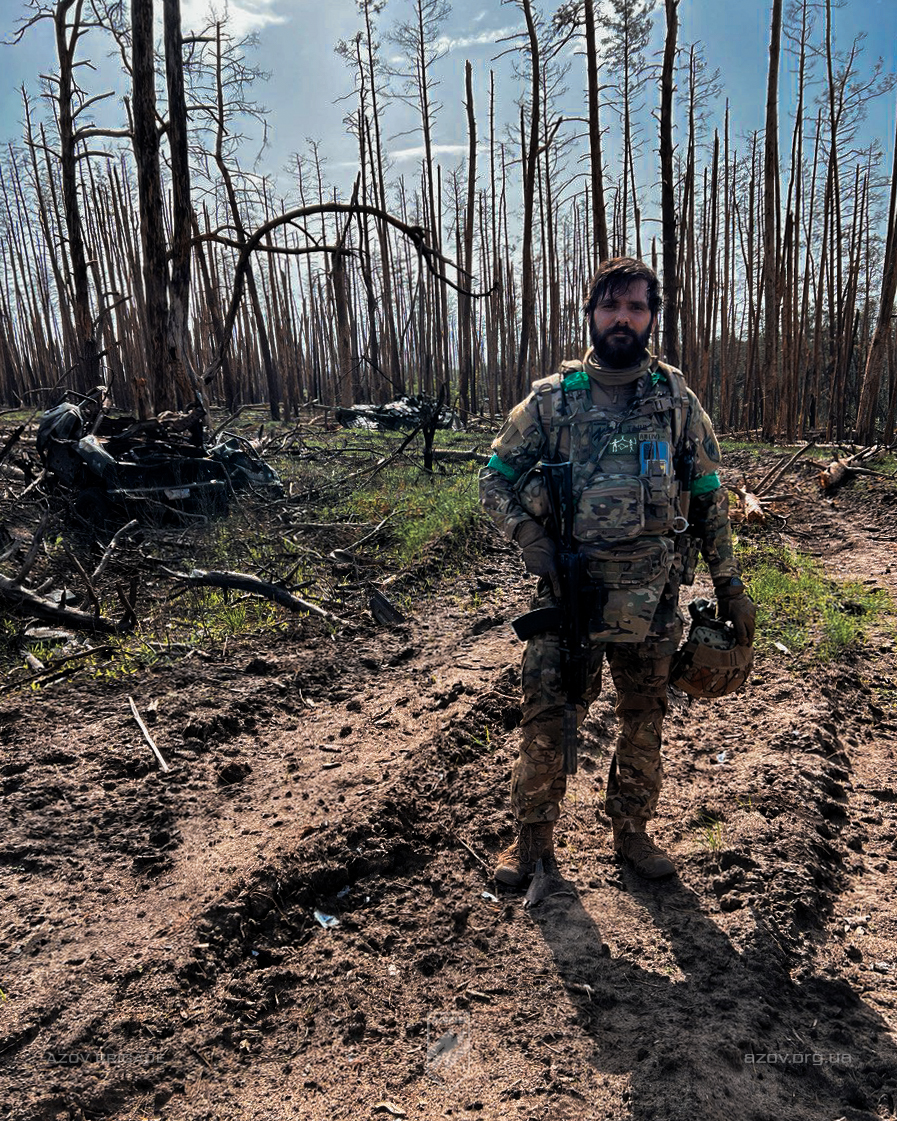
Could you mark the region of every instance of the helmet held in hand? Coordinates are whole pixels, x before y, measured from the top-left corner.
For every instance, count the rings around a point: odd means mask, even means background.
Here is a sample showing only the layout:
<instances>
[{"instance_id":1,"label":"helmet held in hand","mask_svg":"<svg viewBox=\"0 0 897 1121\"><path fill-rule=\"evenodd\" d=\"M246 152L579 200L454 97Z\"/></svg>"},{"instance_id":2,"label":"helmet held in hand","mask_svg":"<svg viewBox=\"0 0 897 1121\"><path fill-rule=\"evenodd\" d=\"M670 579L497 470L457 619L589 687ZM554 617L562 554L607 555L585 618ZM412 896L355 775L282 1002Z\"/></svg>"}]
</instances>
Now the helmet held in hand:
<instances>
[{"instance_id":1,"label":"helmet held in hand","mask_svg":"<svg viewBox=\"0 0 897 1121\"><path fill-rule=\"evenodd\" d=\"M670 682L677 688L693 696L703 698L718 698L737 691L746 683L753 666L753 647L737 644L732 623L717 618L711 600L697 599L688 606L693 622L686 641L674 657Z\"/></svg>"}]
</instances>

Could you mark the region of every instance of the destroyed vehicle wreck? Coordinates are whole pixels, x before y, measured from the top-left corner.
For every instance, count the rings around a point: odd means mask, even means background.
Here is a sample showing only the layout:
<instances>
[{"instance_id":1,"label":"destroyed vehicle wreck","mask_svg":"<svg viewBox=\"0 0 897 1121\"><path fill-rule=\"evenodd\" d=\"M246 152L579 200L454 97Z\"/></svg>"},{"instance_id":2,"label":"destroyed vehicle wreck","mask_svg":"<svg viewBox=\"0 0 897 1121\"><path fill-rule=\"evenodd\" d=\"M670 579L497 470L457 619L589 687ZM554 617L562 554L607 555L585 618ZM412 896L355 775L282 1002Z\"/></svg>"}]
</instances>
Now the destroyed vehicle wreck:
<instances>
[{"instance_id":1,"label":"destroyed vehicle wreck","mask_svg":"<svg viewBox=\"0 0 897 1121\"><path fill-rule=\"evenodd\" d=\"M430 424L437 429L463 430L463 425L457 412L439 399L426 394L402 396L383 405L365 404L339 407L336 411L336 418L339 424L347 428L394 431L404 428L424 427Z\"/></svg>"},{"instance_id":2,"label":"destroyed vehicle wreck","mask_svg":"<svg viewBox=\"0 0 897 1121\"><path fill-rule=\"evenodd\" d=\"M198 417L165 417L140 422L129 416L113 418L103 413L96 421L89 419L90 403L83 407L65 401L44 413L38 429L37 450L50 479L73 496L75 513L94 524L114 524L133 517L143 521L185 521L226 514L233 494L262 490L267 496L282 497L284 492L279 476L261 457L248 440L233 433L222 433L210 448L194 441L198 428Z\"/></svg>"}]
</instances>

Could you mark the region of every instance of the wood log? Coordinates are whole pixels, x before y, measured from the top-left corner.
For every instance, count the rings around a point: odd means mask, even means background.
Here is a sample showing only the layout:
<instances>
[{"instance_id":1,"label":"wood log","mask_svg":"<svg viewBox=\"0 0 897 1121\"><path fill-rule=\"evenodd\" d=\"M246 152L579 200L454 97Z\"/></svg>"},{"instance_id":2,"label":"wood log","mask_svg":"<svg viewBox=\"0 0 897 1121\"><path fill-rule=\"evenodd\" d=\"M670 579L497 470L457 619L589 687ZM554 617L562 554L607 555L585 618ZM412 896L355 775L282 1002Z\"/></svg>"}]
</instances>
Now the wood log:
<instances>
[{"instance_id":1,"label":"wood log","mask_svg":"<svg viewBox=\"0 0 897 1121\"><path fill-rule=\"evenodd\" d=\"M757 495L736 486L734 489L739 501L735 520L756 524L765 524L767 520L766 512L762 508L760 500Z\"/></svg>"},{"instance_id":2,"label":"wood log","mask_svg":"<svg viewBox=\"0 0 897 1121\"><path fill-rule=\"evenodd\" d=\"M74 609L62 607L30 590L23 587L10 578L0 574L0 599L12 609L22 614L39 617L71 628L88 630L103 633L122 633L131 629L135 620L126 617L120 622L116 623L93 614Z\"/></svg>"},{"instance_id":3,"label":"wood log","mask_svg":"<svg viewBox=\"0 0 897 1121\"><path fill-rule=\"evenodd\" d=\"M852 472L850 461L837 458L828 464L826 468L819 474L818 481L821 488L825 491L832 491L844 483Z\"/></svg>"},{"instance_id":4,"label":"wood log","mask_svg":"<svg viewBox=\"0 0 897 1121\"><path fill-rule=\"evenodd\" d=\"M346 621L316 605L294 596L284 588L275 585L248 574L224 570L219 571L195 569L187 573L177 572L160 566L160 570L173 577L193 585L232 589L260 595L293 611L314 614L334 623L345 625Z\"/></svg>"},{"instance_id":5,"label":"wood log","mask_svg":"<svg viewBox=\"0 0 897 1121\"><path fill-rule=\"evenodd\" d=\"M872 461L889 451L890 447L886 445L874 445L861 449L852 455L845 457L837 456L818 476L819 485L823 490L832 491L841 485L854 473L860 473L890 478L894 476L884 472L877 472L859 465Z\"/></svg>"}]
</instances>

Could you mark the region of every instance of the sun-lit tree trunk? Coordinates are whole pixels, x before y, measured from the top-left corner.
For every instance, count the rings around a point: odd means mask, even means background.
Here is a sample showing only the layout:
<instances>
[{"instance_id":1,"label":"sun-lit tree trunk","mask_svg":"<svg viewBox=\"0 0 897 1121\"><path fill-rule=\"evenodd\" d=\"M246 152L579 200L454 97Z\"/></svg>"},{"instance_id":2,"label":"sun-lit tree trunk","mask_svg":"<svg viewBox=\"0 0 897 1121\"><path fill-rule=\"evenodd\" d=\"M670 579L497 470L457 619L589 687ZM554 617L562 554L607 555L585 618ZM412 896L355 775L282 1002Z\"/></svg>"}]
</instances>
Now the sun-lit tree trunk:
<instances>
[{"instance_id":1,"label":"sun-lit tree trunk","mask_svg":"<svg viewBox=\"0 0 897 1121\"><path fill-rule=\"evenodd\" d=\"M477 136L473 98L472 67L468 60L465 65L465 79L468 134L468 169L466 210L463 223L463 271L462 284L466 289L470 287L473 268L473 242L475 211ZM471 409L476 409L476 388L473 382L473 350L471 297L464 292L458 295L459 323L460 381L459 387L462 418L465 422Z\"/></svg>"},{"instance_id":2,"label":"sun-lit tree trunk","mask_svg":"<svg viewBox=\"0 0 897 1121\"><path fill-rule=\"evenodd\" d=\"M883 271L878 313L871 343L864 369L856 427L858 441L871 444L874 439L883 372L885 364L889 339L893 334L891 323L897 291L897 132L895 132L894 148ZM885 439L890 439L893 428L893 412L891 412Z\"/></svg>"},{"instance_id":3,"label":"sun-lit tree trunk","mask_svg":"<svg viewBox=\"0 0 897 1121\"><path fill-rule=\"evenodd\" d=\"M779 348L779 329L777 279L779 263L779 168L778 145L778 77L781 37L782 0L773 0L767 87L763 181L764 189L764 229L763 282L764 325L763 368L761 381L763 397L763 428L765 437L773 436L777 414L776 401L778 392Z\"/></svg>"},{"instance_id":4,"label":"sun-lit tree trunk","mask_svg":"<svg viewBox=\"0 0 897 1121\"><path fill-rule=\"evenodd\" d=\"M156 112L155 72L153 46L153 0L131 0L133 144L137 176L140 223L145 317L143 330L144 370L134 378L138 408L143 416L177 406L174 386L167 376L168 370L160 358L167 350L167 266L163 219L160 164L160 150Z\"/></svg>"},{"instance_id":5,"label":"sun-lit tree trunk","mask_svg":"<svg viewBox=\"0 0 897 1121\"><path fill-rule=\"evenodd\" d=\"M536 174L539 150L541 97L540 50L533 12L530 0L520 0L526 23L530 66L530 111L528 137L524 126L522 130L525 147L524 153L522 254L521 277L521 313L520 338L517 359L517 395L522 395L529 379L531 341L534 335L535 311L533 244Z\"/></svg>"},{"instance_id":6,"label":"sun-lit tree trunk","mask_svg":"<svg viewBox=\"0 0 897 1121\"><path fill-rule=\"evenodd\" d=\"M184 86L183 61L183 45L180 17L180 0L163 0L163 33L168 101L167 131L172 201L171 214L172 233L170 251L171 268L167 294L167 314L166 325L168 378L173 386L181 390L183 404L189 403L191 390L201 404L202 394L197 377L191 367L188 352L190 301L192 213L187 128L187 109Z\"/></svg>"},{"instance_id":7,"label":"sun-lit tree trunk","mask_svg":"<svg viewBox=\"0 0 897 1121\"><path fill-rule=\"evenodd\" d=\"M83 0L60 0L54 13L55 36L59 68L57 89L60 171L66 228L71 268L72 291L77 345L73 374L75 386L83 392L97 383L99 376L99 365L94 327L94 315L91 303L87 259L85 250L76 172L77 162L73 97L75 56L78 43L83 33L82 18Z\"/></svg>"},{"instance_id":8,"label":"sun-lit tree trunk","mask_svg":"<svg viewBox=\"0 0 897 1121\"><path fill-rule=\"evenodd\" d=\"M594 271L599 263L610 257L605 207L599 100L600 96L598 55L596 38L594 0L584 0L584 16L587 66L589 151L591 194L593 222L592 227L593 246L590 271Z\"/></svg>"},{"instance_id":9,"label":"sun-lit tree trunk","mask_svg":"<svg viewBox=\"0 0 897 1121\"><path fill-rule=\"evenodd\" d=\"M677 221L675 202L673 152L673 100L678 22L677 11L679 0L665 0L666 18L666 34L661 77L661 97L659 131L659 146L661 181L661 212L663 279L663 351L666 361L678 367L679 361L678 328Z\"/></svg>"}]
</instances>

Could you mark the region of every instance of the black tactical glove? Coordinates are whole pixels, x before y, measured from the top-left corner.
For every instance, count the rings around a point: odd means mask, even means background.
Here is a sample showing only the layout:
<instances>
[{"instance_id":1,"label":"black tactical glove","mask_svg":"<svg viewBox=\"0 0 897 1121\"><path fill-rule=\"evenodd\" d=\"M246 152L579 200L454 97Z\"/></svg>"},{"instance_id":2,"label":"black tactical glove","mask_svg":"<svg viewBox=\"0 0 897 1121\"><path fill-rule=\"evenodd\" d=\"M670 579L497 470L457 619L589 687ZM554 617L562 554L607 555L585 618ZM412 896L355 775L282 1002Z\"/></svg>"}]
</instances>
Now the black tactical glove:
<instances>
[{"instance_id":1,"label":"black tactical glove","mask_svg":"<svg viewBox=\"0 0 897 1121\"><path fill-rule=\"evenodd\" d=\"M555 544L543 527L533 520L529 520L520 524L514 534L514 540L521 548L526 569L530 574L548 578L556 597L560 598L561 592L559 579L555 563L556 549Z\"/></svg>"},{"instance_id":2,"label":"black tactical glove","mask_svg":"<svg viewBox=\"0 0 897 1121\"><path fill-rule=\"evenodd\" d=\"M747 646L752 645L755 632L756 606L746 593L742 581L737 577L726 577L714 582L715 592L718 605L718 615L720 619L732 621L738 645Z\"/></svg>"}]
</instances>

